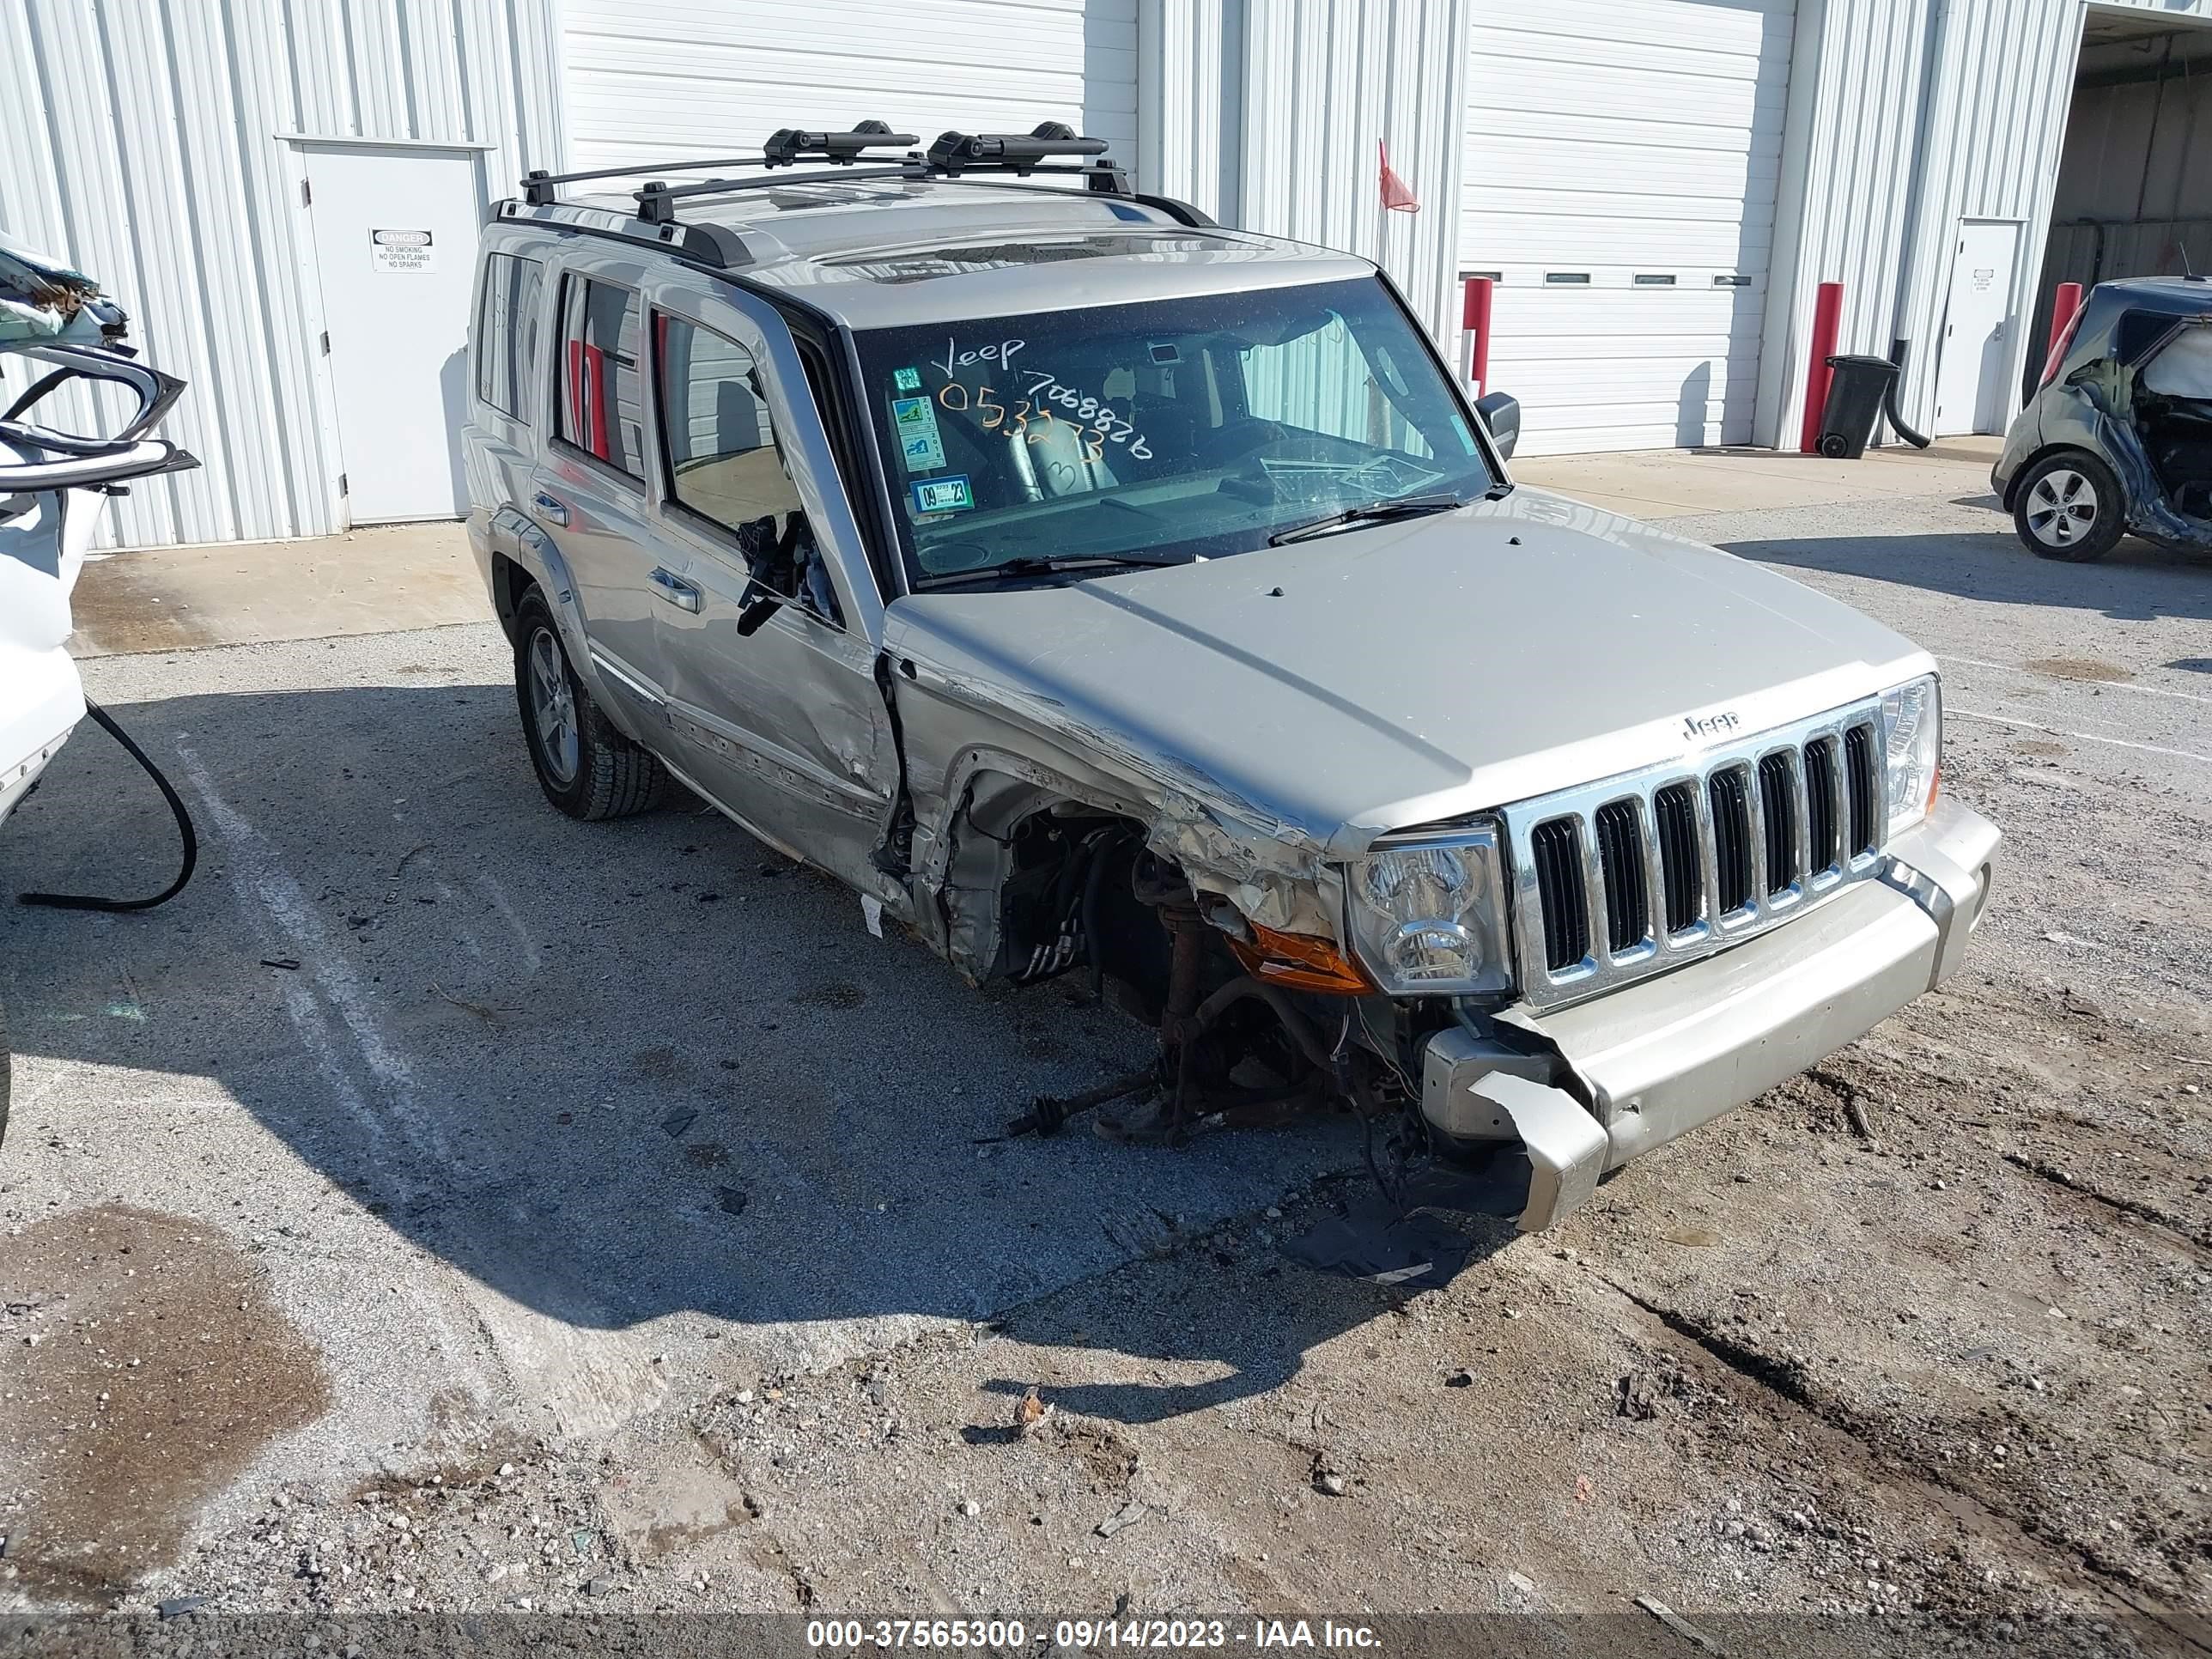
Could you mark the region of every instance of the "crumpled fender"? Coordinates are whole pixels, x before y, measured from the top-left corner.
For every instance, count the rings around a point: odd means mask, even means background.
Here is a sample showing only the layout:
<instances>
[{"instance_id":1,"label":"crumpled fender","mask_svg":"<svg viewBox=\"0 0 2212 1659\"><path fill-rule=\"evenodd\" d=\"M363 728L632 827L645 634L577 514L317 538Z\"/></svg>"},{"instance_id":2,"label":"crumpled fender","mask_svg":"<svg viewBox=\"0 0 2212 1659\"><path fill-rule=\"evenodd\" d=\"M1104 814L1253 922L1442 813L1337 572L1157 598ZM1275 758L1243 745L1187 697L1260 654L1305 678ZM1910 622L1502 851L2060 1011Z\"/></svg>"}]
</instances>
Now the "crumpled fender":
<instances>
[{"instance_id":1,"label":"crumpled fender","mask_svg":"<svg viewBox=\"0 0 2212 1659\"><path fill-rule=\"evenodd\" d=\"M2212 551L2212 522L2191 518L2174 509L2153 465L2133 420L2115 408L2107 387L2090 382L2081 388L2094 413L2096 434L2104 454L2119 477L2126 502L2128 529L2147 538L2176 547Z\"/></svg>"},{"instance_id":2,"label":"crumpled fender","mask_svg":"<svg viewBox=\"0 0 2212 1659\"><path fill-rule=\"evenodd\" d=\"M1326 840L1308 827L1283 822L1237 802L1196 771L1141 752L1113 732L1077 721L1059 704L997 684L918 664L896 684L916 816L912 869L917 924L963 973L980 981L996 961L999 942L998 892L1009 868L1001 842L1020 819L1060 800L1074 802L1140 823L1148 849L1180 867L1200 891L1224 897L1246 920L1280 931L1336 938L1340 897Z\"/></svg>"}]
</instances>

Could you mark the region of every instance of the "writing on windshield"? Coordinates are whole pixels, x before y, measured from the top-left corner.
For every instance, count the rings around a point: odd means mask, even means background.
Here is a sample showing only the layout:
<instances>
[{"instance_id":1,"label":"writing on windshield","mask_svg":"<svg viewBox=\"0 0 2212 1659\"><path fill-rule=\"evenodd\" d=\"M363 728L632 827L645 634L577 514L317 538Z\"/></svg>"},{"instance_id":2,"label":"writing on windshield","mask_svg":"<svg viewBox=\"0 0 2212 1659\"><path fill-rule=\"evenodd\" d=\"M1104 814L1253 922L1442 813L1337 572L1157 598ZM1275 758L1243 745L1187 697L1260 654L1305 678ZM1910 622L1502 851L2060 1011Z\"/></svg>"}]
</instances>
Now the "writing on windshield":
<instances>
[{"instance_id":1,"label":"writing on windshield","mask_svg":"<svg viewBox=\"0 0 2212 1659\"><path fill-rule=\"evenodd\" d=\"M902 547L917 582L1054 556L1215 556L1260 548L1285 526L1406 495L1479 494L1492 483L1462 410L1432 356L1380 282L1370 280L978 320L953 328L880 331L860 337L873 418L896 471Z\"/></svg>"}]
</instances>

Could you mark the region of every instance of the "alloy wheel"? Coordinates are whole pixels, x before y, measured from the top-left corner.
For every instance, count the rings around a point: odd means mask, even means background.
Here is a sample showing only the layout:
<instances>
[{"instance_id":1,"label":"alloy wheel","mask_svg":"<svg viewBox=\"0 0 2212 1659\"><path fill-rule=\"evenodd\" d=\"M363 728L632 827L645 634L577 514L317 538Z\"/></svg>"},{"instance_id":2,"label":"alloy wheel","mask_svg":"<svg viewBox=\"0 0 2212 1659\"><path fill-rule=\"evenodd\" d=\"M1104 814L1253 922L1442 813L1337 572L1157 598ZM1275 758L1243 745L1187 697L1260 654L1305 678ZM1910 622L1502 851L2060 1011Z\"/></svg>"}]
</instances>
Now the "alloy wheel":
<instances>
[{"instance_id":1,"label":"alloy wheel","mask_svg":"<svg viewBox=\"0 0 2212 1659\"><path fill-rule=\"evenodd\" d=\"M2025 515L2028 527L2039 541L2054 547L2070 547L2083 539L2095 525L2100 506L2094 485L2082 472L2062 466L2043 474L2030 489Z\"/></svg>"},{"instance_id":2,"label":"alloy wheel","mask_svg":"<svg viewBox=\"0 0 2212 1659\"><path fill-rule=\"evenodd\" d=\"M559 645L549 629L540 627L532 636L528 660L528 679L532 714L543 762L556 783L566 785L576 778L580 763L580 745L574 696Z\"/></svg>"}]
</instances>

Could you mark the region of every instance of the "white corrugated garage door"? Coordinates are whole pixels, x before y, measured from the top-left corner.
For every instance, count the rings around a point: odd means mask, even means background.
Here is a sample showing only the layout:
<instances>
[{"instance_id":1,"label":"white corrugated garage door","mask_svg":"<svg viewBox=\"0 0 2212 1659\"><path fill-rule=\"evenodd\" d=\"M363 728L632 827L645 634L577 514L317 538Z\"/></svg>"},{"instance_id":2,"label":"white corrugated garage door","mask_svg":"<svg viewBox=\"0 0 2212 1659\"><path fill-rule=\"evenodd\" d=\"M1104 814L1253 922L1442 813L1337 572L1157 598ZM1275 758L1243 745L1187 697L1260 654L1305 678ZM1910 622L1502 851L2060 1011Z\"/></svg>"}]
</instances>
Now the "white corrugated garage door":
<instances>
[{"instance_id":1,"label":"white corrugated garage door","mask_svg":"<svg viewBox=\"0 0 2212 1659\"><path fill-rule=\"evenodd\" d=\"M1795 0L1477 0L1472 36L1461 246L1462 271L1496 274L1489 387L1516 395L1525 406L1522 453L1555 453L1749 441L1787 93Z\"/></svg>"},{"instance_id":2,"label":"white corrugated garage door","mask_svg":"<svg viewBox=\"0 0 2212 1659\"><path fill-rule=\"evenodd\" d=\"M842 128L872 117L928 141L943 131L1024 131L1051 118L1110 141L1115 159L1135 165L1136 0L566 0L562 36L572 165L580 169L675 155L744 154L780 127Z\"/></svg>"}]
</instances>

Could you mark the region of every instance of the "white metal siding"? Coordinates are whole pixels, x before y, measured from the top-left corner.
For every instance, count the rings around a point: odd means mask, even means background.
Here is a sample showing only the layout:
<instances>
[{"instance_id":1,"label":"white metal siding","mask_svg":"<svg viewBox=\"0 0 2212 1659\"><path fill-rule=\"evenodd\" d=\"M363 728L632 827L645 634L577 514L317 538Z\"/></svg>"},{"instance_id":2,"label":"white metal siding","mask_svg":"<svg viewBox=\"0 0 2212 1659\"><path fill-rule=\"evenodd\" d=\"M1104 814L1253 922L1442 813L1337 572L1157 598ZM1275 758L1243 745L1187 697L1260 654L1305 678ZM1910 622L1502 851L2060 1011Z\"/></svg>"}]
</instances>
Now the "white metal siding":
<instances>
[{"instance_id":1,"label":"white metal siding","mask_svg":"<svg viewBox=\"0 0 2212 1659\"><path fill-rule=\"evenodd\" d=\"M1820 30L1807 47L1818 62L1803 146L1784 162L1798 198L1764 368L1757 439L1795 447L1805 386L1811 316L1820 281L1844 283L1844 349L1887 353L1896 338L1910 340L1900 412L1923 430L1932 414L1936 356L1958 222L1964 218L2015 218L2025 225L2010 386L2041 344L2033 336L2033 288L2040 271L2082 22L2088 11L2147 13L2177 24L2212 21L2212 0L1827 0Z\"/></svg>"},{"instance_id":2,"label":"white metal siding","mask_svg":"<svg viewBox=\"0 0 2212 1659\"><path fill-rule=\"evenodd\" d=\"M856 0L832 5L808 0L565 0L563 22L571 137L576 167L611 166L660 156L717 156L747 153L780 127L842 128L873 117L929 142L943 131L1024 131L1051 118L1110 141L1115 159L1135 163L1137 0Z\"/></svg>"},{"instance_id":3,"label":"white metal siding","mask_svg":"<svg viewBox=\"0 0 2212 1659\"><path fill-rule=\"evenodd\" d=\"M2013 280L2011 349L2005 384L2018 388L2028 346L2027 326L2041 264L2080 33L2081 12L2061 4L2021 6L2014 0L1954 0L1938 26L1922 185L1915 212L1898 333L1913 343L1899 410L1905 422L1923 431L1932 429L1936 372L1959 225L1962 218L2017 220L2024 226ZM2017 396L2002 413L2008 419Z\"/></svg>"},{"instance_id":4,"label":"white metal siding","mask_svg":"<svg viewBox=\"0 0 2212 1659\"><path fill-rule=\"evenodd\" d=\"M557 166L560 151L554 0L185 0L103 6L92 0L12 0L0 7L0 226L95 276L133 317L133 336L152 362L191 382L163 433L197 454L203 469L143 483L112 506L105 537L125 547L327 533L339 526L338 459L319 372L320 322L292 157L279 132L488 143L492 178L513 180L528 166ZM30 379L20 363L0 368L11 395Z\"/></svg>"},{"instance_id":5,"label":"white metal siding","mask_svg":"<svg viewBox=\"0 0 2212 1659\"><path fill-rule=\"evenodd\" d=\"M1750 438L1791 54L1793 0L1477 0L1470 41L1460 267L1497 274L1488 383L1522 401L1522 452L1537 453L1745 442Z\"/></svg>"},{"instance_id":6,"label":"white metal siding","mask_svg":"<svg viewBox=\"0 0 2212 1659\"><path fill-rule=\"evenodd\" d=\"M1356 252L1380 262L1444 349L1455 338L1458 308L1454 274L1468 0L1146 0L1144 104L1146 186L1189 200L1230 224ZM1385 213L1380 205L1378 142L1388 145L1392 164L1423 205L1419 213Z\"/></svg>"},{"instance_id":7,"label":"white metal siding","mask_svg":"<svg viewBox=\"0 0 2212 1659\"><path fill-rule=\"evenodd\" d=\"M1442 341L1449 342L1456 313L1451 282L1458 177L1452 136L1464 108L1463 54L1468 0L1249 0L1245 21L1245 74L1242 93L1243 166L1237 222L1247 227L1376 258L1392 274L1418 313ZM1393 167L1423 205L1418 213L1385 212L1380 207L1378 140L1388 144Z\"/></svg>"},{"instance_id":8,"label":"white metal siding","mask_svg":"<svg viewBox=\"0 0 2212 1659\"><path fill-rule=\"evenodd\" d=\"M1845 352L1888 354L1902 269L1902 239L1917 169L1918 112L1931 27L1929 0L1830 0L1824 9L1811 8L1802 31L1790 153L1785 155L1776 258L1771 276L1754 441L1796 449L1805 390L1812 312L1819 283L1840 281L1844 289L1838 343Z\"/></svg>"}]
</instances>

